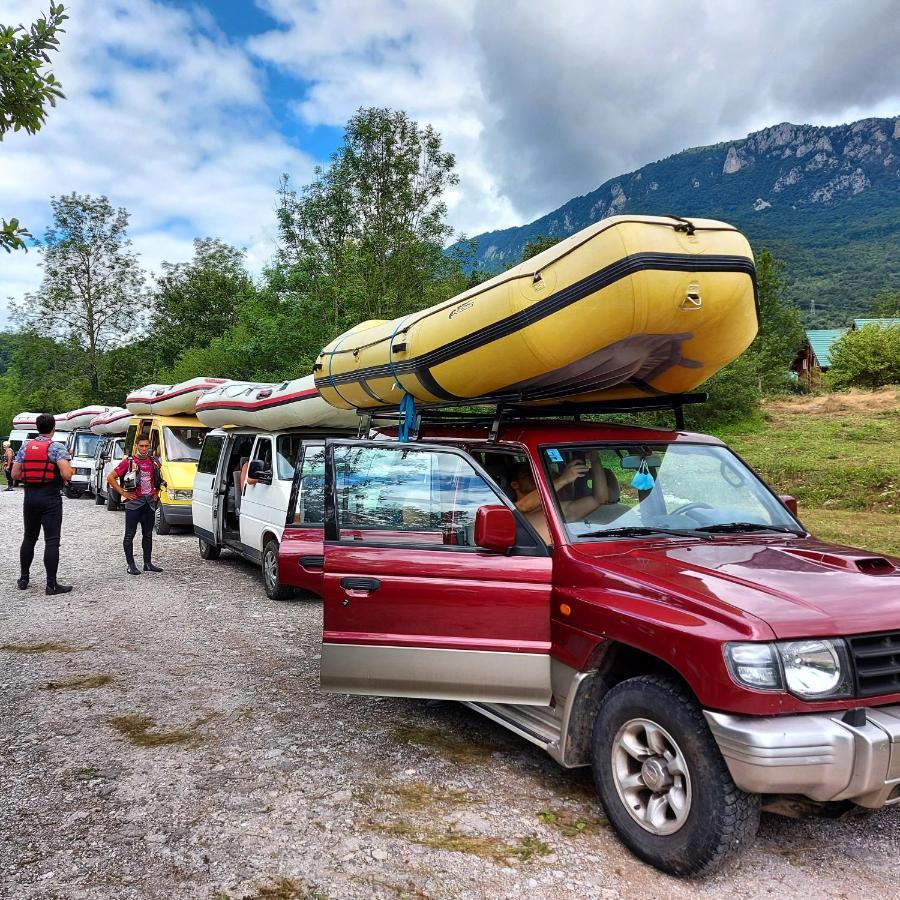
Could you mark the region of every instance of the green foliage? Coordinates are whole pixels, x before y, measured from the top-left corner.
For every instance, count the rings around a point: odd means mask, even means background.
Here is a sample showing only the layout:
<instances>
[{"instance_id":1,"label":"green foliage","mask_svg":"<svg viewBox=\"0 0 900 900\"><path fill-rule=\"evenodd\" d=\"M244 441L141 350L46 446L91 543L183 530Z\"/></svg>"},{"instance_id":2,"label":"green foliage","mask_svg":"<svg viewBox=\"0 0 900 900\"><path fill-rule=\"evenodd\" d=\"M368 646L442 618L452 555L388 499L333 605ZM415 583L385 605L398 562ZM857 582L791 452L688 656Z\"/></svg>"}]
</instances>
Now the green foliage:
<instances>
[{"instance_id":1,"label":"green foliage","mask_svg":"<svg viewBox=\"0 0 900 900\"><path fill-rule=\"evenodd\" d=\"M554 246L562 240L561 237L539 234L533 239L526 242L522 250L521 258L519 260L520 263L525 261Z\"/></svg>"},{"instance_id":2,"label":"green foliage","mask_svg":"<svg viewBox=\"0 0 900 900\"><path fill-rule=\"evenodd\" d=\"M883 289L876 294L870 304L867 317L878 318L900 318L900 290L895 290Z\"/></svg>"},{"instance_id":3,"label":"green foliage","mask_svg":"<svg viewBox=\"0 0 900 900\"><path fill-rule=\"evenodd\" d=\"M236 324L241 306L255 296L255 287L245 267L244 252L216 239L207 238L194 240L194 258L190 262L174 264L164 262L153 296L150 328L151 344L158 368L171 368L181 354L191 348L206 346Z\"/></svg>"},{"instance_id":4,"label":"green foliage","mask_svg":"<svg viewBox=\"0 0 900 900\"><path fill-rule=\"evenodd\" d=\"M9 253L17 249L23 249L27 251L27 245L24 239L33 237L28 230L20 225L18 219L13 218L10 220L0 219L0 246Z\"/></svg>"},{"instance_id":5,"label":"green foliage","mask_svg":"<svg viewBox=\"0 0 900 900\"><path fill-rule=\"evenodd\" d=\"M49 53L57 50L59 43L57 35L64 32L60 25L67 19L62 4L51 3L49 15L40 18L27 29L23 26L0 26L0 141L9 130L36 133L44 124L46 116L45 103L55 107L56 99L64 97L61 86L52 73L40 71L49 60Z\"/></svg>"},{"instance_id":6,"label":"green foliage","mask_svg":"<svg viewBox=\"0 0 900 900\"><path fill-rule=\"evenodd\" d=\"M873 324L860 329L846 332L831 348L831 366L826 375L829 386L837 389L859 387L871 389L893 384L900 384L900 326L883 327Z\"/></svg>"},{"instance_id":7,"label":"green foliage","mask_svg":"<svg viewBox=\"0 0 900 900\"><path fill-rule=\"evenodd\" d=\"M112 347L127 342L142 330L145 310L144 277L127 236L128 214L124 209L113 210L106 197L72 194L50 199L55 223L46 229L40 250L44 272L42 283L36 293L26 295L22 303L12 305L13 317L27 328L49 337L57 337L82 349L80 375L89 382L92 396L100 396L101 354Z\"/></svg>"}]
</instances>

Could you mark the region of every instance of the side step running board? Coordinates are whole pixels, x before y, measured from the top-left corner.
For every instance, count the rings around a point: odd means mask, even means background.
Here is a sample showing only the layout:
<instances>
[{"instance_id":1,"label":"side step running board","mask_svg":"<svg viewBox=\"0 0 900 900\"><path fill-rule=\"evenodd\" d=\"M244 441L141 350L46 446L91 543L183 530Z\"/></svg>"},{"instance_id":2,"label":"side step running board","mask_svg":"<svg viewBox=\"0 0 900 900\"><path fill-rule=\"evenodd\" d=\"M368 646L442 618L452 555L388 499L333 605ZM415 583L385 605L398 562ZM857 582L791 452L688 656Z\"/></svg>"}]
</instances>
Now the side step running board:
<instances>
[{"instance_id":1,"label":"side step running board","mask_svg":"<svg viewBox=\"0 0 900 900\"><path fill-rule=\"evenodd\" d=\"M561 726L554 707L472 702L465 702L465 705L508 729L544 750L560 763Z\"/></svg>"}]
</instances>

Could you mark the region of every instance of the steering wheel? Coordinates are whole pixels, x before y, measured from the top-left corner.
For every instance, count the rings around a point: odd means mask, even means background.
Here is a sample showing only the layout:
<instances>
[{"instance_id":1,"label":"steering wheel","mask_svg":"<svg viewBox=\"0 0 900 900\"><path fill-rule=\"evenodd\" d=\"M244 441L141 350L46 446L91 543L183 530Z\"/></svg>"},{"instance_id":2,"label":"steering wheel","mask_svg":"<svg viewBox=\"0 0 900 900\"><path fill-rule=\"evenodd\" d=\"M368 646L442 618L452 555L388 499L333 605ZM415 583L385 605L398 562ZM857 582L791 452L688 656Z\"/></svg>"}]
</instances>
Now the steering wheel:
<instances>
[{"instance_id":1,"label":"steering wheel","mask_svg":"<svg viewBox=\"0 0 900 900\"><path fill-rule=\"evenodd\" d=\"M707 503L698 501L694 501L685 504L669 513L671 516L684 514L690 510L695 509L714 509L714 507Z\"/></svg>"}]
</instances>

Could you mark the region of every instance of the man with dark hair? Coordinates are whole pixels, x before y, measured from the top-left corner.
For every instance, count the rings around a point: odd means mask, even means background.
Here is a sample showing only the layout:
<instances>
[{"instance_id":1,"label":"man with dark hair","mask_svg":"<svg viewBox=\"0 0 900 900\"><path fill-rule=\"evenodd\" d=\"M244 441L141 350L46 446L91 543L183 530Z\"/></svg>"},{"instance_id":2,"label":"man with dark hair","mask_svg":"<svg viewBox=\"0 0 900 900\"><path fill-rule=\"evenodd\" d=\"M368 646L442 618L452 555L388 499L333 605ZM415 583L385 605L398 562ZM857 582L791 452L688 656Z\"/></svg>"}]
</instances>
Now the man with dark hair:
<instances>
[{"instance_id":1,"label":"man with dark hair","mask_svg":"<svg viewBox=\"0 0 900 900\"><path fill-rule=\"evenodd\" d=\"M40 414L36 420L37 437L24 443L15 458L12 470L12 478L25 484L25 494L23 508L24 536L20 551L20 576L16 584L21 591L28 587L35 546L42 529L45 543L43 560L46 571L46 595L55 595L69 592L73 587L57 583L60 537L62 521L62 486L72 477L71 456L63 444L52 440L55 429L55 418L48 414Z\"/></svg>"},{"instance_id":2,"label":"man with dark hair","mask_svg":"<svg viewBox=\"0 0 900 900\"><path fill-rule=\"evenodd\" d=\"M111 490L116 490L125 501L126 519L123 545L128 575L141 575L135 563L133 547L133 541L140 524L142 535L143 571L157 573L163 570L152 562L153 529L160 488L163 484L159 459L150 455L150 438L145 434L140 434L134 441L135 454L124 459L108 474L107 482ZM121 483L128 479L127 487Z\"/></svg>"}]
</instances>

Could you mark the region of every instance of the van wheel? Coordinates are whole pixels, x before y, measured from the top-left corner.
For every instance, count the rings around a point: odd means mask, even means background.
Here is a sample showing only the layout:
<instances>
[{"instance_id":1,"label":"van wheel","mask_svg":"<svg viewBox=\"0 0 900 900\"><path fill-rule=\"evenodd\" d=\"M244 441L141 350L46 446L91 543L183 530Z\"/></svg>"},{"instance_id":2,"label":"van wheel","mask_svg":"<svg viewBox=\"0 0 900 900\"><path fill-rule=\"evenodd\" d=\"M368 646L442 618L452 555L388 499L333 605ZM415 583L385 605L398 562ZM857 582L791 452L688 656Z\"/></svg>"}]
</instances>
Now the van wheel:
<instances>
[{"instance_id":1,"label":"van wheel","mask_svg":"<svg viewBox=\"0 0 900 900\"><path fill-rule=\"evenodd\" d=\"M211 544L199 537L199 552L202 559L207 560L215 560L219 558L221 553L221 548Z\"/></svg>"},{"instance_id":2,"label":"van wheel","mask_svg":"<svg viewBox=\"0 0 900 900\"><path fill-rule=\"evenodd\" d=\"M171 526L167 521L163 512L161 504L158 504L156 509L155 526L156 533L159 535L169 535L171 532Z\"/></svg>"},{"instance_id":3,"label":"van wheel","mask_svg":"<svg viewBox=\"0 0 900 900\"><path fill-rule=\"evenodd\" d=\"M265 545L262 558L262 570L265 592L270 599L278 601L290 598L293 594L293 590L280 582L278 567L278 542L274 539L269 539Z\"/></svg>"},{"instance_id":4,"label":"van wheel","mask_svg":"<svg viewBox=\"0 0 900 900\"><path fill-rule=\"evenodd\" d=\"M106 504L108 511L117 511L120 507L119 497L113 489L109 489L106 500Z\"/></svg>"},{"instance_id":5,"label":"van wheel","mask_svg":"<svg viewBox=\"0 0 900 900\"><path fill-rule=\"evenodd\" d=\"M68 485L66 485L64 489L64 493L67 498L74 500L79 499L81 495L80 491L75 490Z\"/></svg>"},{"instance_id":6,"label":"van wheel","mask_svg":"<svg viewBox=\"0 0 900 900\"><path fill-rule=\"evenodd\" d=\"M105 501L101 494L96 488L94 492L94 497L95 505L104 505Z\"/></svg>"},{"instance_id":7,"label":"van wheel","mask_svg":"<svg viewBox=\"0 0 900 900\"><path fill-rule=\"evenodd\" d=\"M625 845L637 856L668 874L682 876L707 875L722 865L726 859L752 842L759 826L760 798L737 789L697 704L689 692L676 681L652 675L628 679L610 690L603 699L595 721L592 739L592 762L597 789L608 818Z\"/></svg>"}]
</instances>

